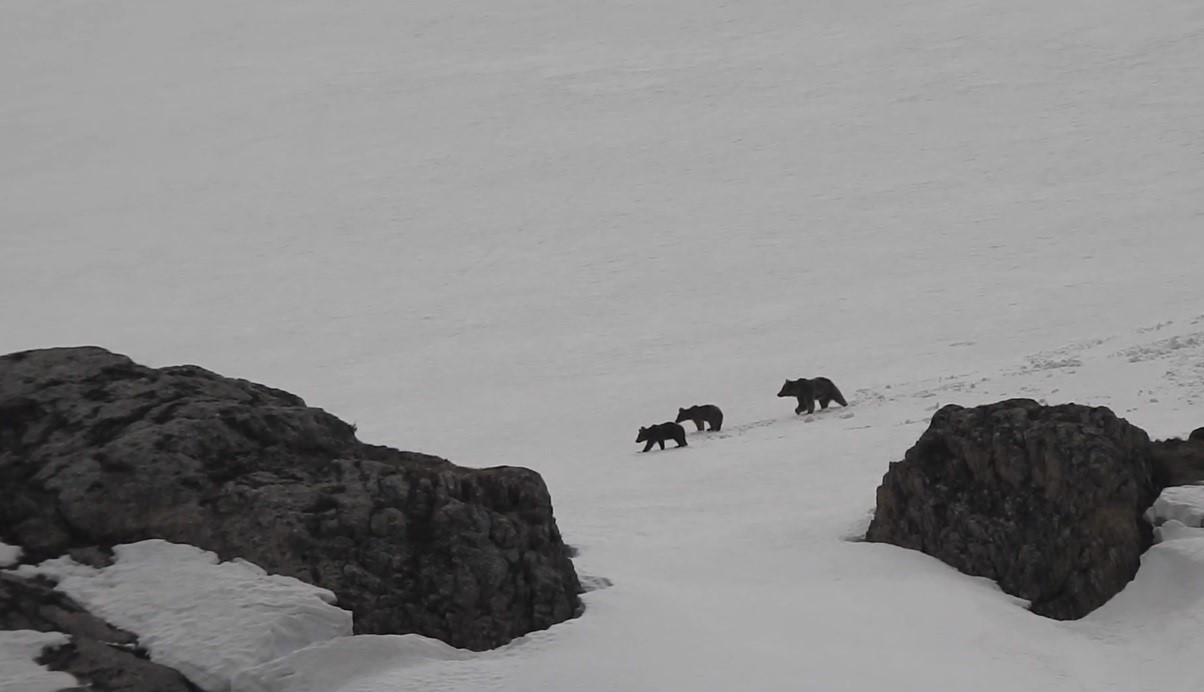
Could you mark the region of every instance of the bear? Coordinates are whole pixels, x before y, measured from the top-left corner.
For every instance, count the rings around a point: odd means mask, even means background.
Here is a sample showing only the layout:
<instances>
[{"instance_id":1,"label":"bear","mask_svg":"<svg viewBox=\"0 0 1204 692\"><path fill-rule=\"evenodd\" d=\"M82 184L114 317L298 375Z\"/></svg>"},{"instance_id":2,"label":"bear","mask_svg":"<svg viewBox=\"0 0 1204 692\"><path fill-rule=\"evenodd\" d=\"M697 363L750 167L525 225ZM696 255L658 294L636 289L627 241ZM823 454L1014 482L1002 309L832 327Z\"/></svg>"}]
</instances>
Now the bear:
<instances>
[{"instance_id":1,"label":"bear","mask_svg":"<svg viewBox=\"0 0 1204 692\"><path fill-rule=\"evenodd\" d=\"M722 425L723 414L719 407L713 404L691 406L687 408L680 408L675 423L682 423L691 419L695 424L698 431L704 431L704 423L708 424L710 431L719 431Z\"/></svg>"},{"instance_id":2,"label":"bear","mask_svg":"<svg viewBox=\"0 0 1204 692\"><path fill-rule=\"evenodd\" d=\"M795 380L786 380L777 397L795 397L799 401L794 413L799 414L805 411L808 415L814 413L816 400L820 405L821 409L826 409L833 400L843 406L848 406L847 402L835 384L829 379L825 377L803 378Z\"/></svg>"},{"instance_id":3,"label":"bear","mask_svg":"<svg viewBox=\"0 0 1204 692\"><path fill-rule=\"evenodd\" d=\"M1187 440L1193 441L1197 441L1204 442L1204 427L1193 430L1190 434Z\"/></svg>"},{"instance_id":4,"label":"bear","mask_svg":"<svg viewBox=\"0 0 1204 692\"><path fill-rule=\"evenodd\" d=\"M646 427L640 427L636 442L647 442L642 452L649 452L654 444L659 444L661 450L665 450L665 440L670 439L674 440L678 448L687 446L685 429L676 422L666 422L661 424L657 424Z\"/></svg>"}]
</instances>

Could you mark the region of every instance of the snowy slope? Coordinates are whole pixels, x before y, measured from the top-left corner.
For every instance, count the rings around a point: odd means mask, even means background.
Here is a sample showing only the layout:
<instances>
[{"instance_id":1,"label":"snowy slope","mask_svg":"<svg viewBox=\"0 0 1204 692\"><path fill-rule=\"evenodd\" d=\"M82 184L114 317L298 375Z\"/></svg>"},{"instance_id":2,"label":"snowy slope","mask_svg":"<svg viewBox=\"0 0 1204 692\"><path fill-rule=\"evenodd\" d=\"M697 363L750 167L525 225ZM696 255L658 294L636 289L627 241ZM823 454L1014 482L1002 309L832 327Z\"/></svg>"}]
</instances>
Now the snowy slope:
<instances>
[{"instance_id":1,"label":"snowy slope","mask_svg":"<svg viewBox=\"0 0 1204 692\"><path fill-rule=\"evenodd\" d=\"M307 648L248 675L246 691L319 689L303 682L307 670L322 669L320 681L341 680L340 692L415 688L427 690L610 689L826 689L1125 690L1197 690L1204 683L1196 664L1204 628L1204 554L1199 533L1171 533L1145 555L1139 576L1122 594L1080 622L1057 622L1030 615L1020 600L1003 594L988 580L967 577L926 556L890 546L849 541L864 532L885 461L897 459L926 426L929 410L946 403L977 404L1016 394L1051 402L1087 400L1125 411L1131 401L1152 412L1128 418L1152 430L1193 410L1188 400L1204 394L1204 384L1180 388L1165 374L1204 361L1204 343L1166 350L1200 325L1171 325L1040 353L1000 370L906 382L858 392L854 405L801 420L792 416L793 401L779 404L779 415L732 426L719 434L691 433L688 450L612 455L612 485L594 488L596 525L576 532L582 549L578 569L612 578L615 586L586 594L586 617L531 635L498 651L460 656L412 655L408 637L388 645L355 639ZM1204 512L1204 498L1173 488L1162 497L1150 517L1165 530L1180 518ZM1162 394L1158 402L1147 403L1151 389ZM813 450L837 450L828 458Z\"/></svg>"},{"instance_id":2,"label":"snowy slope","mask_svg":"<svg viewBox=\"0 0 1204 692\"><path fill-rule=\"evenodd\" d=\"M782 0L616 3L462 0L454 3L328 2L82 3L71 0L14 0L0 5L0 190L0 350L95 342L153 365L191 362L293 391L359 426L362 439L444 455L466 465L523 464L543 472L580 570L615 584L587 594L587 616L478 657L410 656L408 643L363 643L346 689L787 689L1166 690L1193 684L1198 562L1178 539L1158 544L1147 571L1096 620L1060 624L1032 617L993 587L907 551L846 541L864 529L885 464L902 456L939 403L978 403L1017 395L1106 405L1159 437L1200 427L1204 353L1201 113L1204 109L1204 8L1194 2L939 0L789 3ZM674 451L637 454L636 428L671 418L679 406L709 402L723 406L726 430ZM804 420L774 395L786 377L829 375L854 405Z\"/></svg>"}]
</instances>

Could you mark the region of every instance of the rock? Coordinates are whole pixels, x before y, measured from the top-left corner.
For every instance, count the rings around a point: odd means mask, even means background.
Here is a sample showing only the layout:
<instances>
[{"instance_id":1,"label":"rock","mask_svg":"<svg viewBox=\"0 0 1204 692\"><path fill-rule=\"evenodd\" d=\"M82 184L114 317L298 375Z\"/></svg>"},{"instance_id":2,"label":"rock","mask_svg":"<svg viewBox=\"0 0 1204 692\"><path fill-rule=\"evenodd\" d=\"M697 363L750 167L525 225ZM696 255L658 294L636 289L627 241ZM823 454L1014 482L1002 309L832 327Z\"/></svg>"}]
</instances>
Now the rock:
<instances>
[{"instance_id":1,"label":"rock","mask_svg":"<svg viewBox=\"0 0 1204 692\"><path fill-rule=\"evenodd\" d=\"M1204 427L1193 430L1189 435L1188 439L1192 441L1204 441Z\"/></svg>"},{"instance_id":2,"label":"rock","mask_svg":"<svg viewBox=\"0 0 1204 692\"><path fill-rule=\"evenodd\" d=\"M22 546L30 563L72 551L159 538L213 551L225 561L239 556L273 573L286 574L334 591L342 607L353 610L357 634L420 633L466 649L484 650L570 618L579 613L581 586L557 527L548 490L538 472L516 467L463 469L442 458L360 443L352 426L286 392L190 366L150 369L98 347L33 350L0 357L0 518L0 540Z\"/></svg>"},{"instance_id":3,"label":"rock","mask_svg":"<svg viewBox=\"0 0 1204 692\"><path fill-rule=\"evenodd\" d=\"M37 661L51 670L68 672L89 689L117 692L196 692L198 688L191 684L177 671L150 661L133 634L113 627L89 613L72 599L54 590L53 584L40 579L30 579L0 572L0 629L62 632L70 636L70 643L46 650Z\"/></svg>"},{"instance_id":4,"label":"rock","mask_svg":"<svg viewBox=\"0 0 1204 692\"><path fill-rule=\"evenodd\" d=\"M1154 466L1156 480L1161 487L1196 484L1204 482L1204 439L1190 437L1187 441L1175 439L1153 441L1151 449L1151 455Z\"/></svg>"},{"instance_id":5,"label":"rock","mask_svg":"<svg viewBox=\"0 0 1204 692\"><path fill-rule=\"evenodd\" d=\"M877 505L866 540L890 543L928 553L967 574L995 579L1005 592L1030 601L1032 611L1055 619L1079 619L1121 590L1136 574L1142 552L1151 545L1152 529L1142 516L1158 495L1146 433L1105 409L1076 405L1044 406L1030 399L1015 399L972 408L951 405L941 408L902 462L892 462L877 493Z\"/></svg>"}]
</instances>

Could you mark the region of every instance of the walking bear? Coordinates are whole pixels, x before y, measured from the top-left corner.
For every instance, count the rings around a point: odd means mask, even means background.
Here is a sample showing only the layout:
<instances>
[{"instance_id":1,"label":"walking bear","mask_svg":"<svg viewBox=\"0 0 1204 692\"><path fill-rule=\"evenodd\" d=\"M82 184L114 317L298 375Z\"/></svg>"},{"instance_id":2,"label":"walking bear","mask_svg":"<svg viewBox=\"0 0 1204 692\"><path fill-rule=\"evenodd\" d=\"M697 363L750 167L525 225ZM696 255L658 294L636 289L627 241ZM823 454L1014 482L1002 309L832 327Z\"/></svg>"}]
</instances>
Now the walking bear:
<instances>
[{"instance_id":1,"label":"walking bear","mask_svg":"<svg viewBox=\"0 0 1204 692\"><path fill-rule=\"evenodd\" d=\"M648 452L655 444L659 444L661 450L665 450L665 441L671 439L675 441L677 447L687 446L685 430L682 426L675 422L667 422L640 428L636 442L647 442L642 452Z\"/></svg>"},{"instance_id":2,"label":"walking bear","mask_svg":"<svg viewBox=\"0 0 1204 692\"><path fill-rule=\"evenodd\" d=\"M710 431L719 431L722 425L723 417L722 411L715 404L694 405L688 408L679 408L679 412L675 422L680 423L690 420L694 422L698 431L704 431L704 423L708 424Z\"/></svg>"},{"instance_id":3,"label":"walking bear","mask_svg":"<svg viewBox=\"0 0 1204 692\"><path fill-rule=\"evenodd\" d=\"M848 405L838 388L830 379L823 377L803 378L795 380L786 380L777 397L795 397L798 401L798 405L795 410L796 415L805 412L810 415L814 412L816 400L820 405L821 409L826 409L830 402L834 401L842 406Z\"/></svg>"}]
</instances>

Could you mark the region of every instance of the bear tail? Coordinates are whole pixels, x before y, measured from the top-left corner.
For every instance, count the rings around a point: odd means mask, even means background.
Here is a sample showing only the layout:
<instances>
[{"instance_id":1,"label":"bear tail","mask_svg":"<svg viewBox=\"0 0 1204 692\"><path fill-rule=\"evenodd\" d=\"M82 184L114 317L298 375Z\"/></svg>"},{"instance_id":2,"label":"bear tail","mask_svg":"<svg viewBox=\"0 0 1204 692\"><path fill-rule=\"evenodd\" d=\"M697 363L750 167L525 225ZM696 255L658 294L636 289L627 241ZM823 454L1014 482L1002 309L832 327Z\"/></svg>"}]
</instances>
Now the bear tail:
<instances>
[{"instance_id":1,"label":"bear tail","mask_svg":"<svg viewBox=\"0 0 1204 692\"><path fill-rule=\"evenodd\" d=\"M832 384L832 399L836 402L842 406L848 406L847 402L835 384Z\"/></svg>"}]
</instances>

